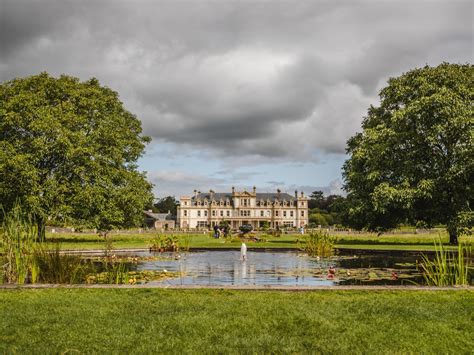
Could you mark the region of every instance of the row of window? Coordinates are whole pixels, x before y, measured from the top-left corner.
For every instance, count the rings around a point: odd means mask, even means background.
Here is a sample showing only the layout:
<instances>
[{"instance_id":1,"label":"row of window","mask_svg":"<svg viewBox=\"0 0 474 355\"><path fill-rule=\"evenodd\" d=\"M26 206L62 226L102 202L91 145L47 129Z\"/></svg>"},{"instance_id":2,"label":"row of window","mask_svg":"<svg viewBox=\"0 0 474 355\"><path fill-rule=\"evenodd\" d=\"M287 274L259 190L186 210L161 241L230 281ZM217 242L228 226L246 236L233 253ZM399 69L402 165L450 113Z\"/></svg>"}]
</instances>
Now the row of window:
<instances>
[{"instance_id":1,"label":"row of window","mask_svg":"<svg viewBox=\"0 0 474 355\"><path fill-rule=\"evenodd\" d=\"M244 206L250 206L250 199L241 199L240 202L241 205Z\"/></svg>"},{"instance_id":2,"label":"row of window","mask_svg":"<svg viewBox=\"0 0 474 355\"><path fill-rule=\"evenodd\" d=\"M288 206L292 207L295 205L294 201L285 201L277 202L265 201L261 200L256 202L256 206ZM218 202L216 201L212 201L211 204L213 206L230 206L230 201L226 200L228 201L222 201ZM250 199L241 199L240 201L240 205L245 207L246 206L250 206ZM196 204L198 206L208 206L209 202L205 200L206 201L197 201ZM305 202L300 202L300 206L303 207L305 206ZM184 206L188 205L188 201L184 201Z\"/></svg>"},{"instance_id":3,"label":"row of window","mask_svg":"<svg viewBox=\"0 0 474 355\"><path fill-rule=\"evenodd\" d=\"M208 226L208 221L197 221L197 227L201 227L207 228ZM294 227L294 223L290 221L285 221L284 223L283 221L283 226L288 227ZM219 222L211 221L211 226L217 225L218 223ZM278 226L279 224L279 222L275 222L275 225Z\"/></svg>"},{"instance_id":4,"label":"row of window","mask_svg":"<svg viewBox=\"0 0 474 355\"><path fill-rule=\"evenodd\" d=\"M240 216L245 217L250 217L252 211L248 210L240 210ZM206 217L208 216L208 211L206 210L200 211L202 210L198 210L197 213L197 217L202 217L201 213L203 212L203 216ZM264 210L260 211L260 216L263 217L267 216L268 218L271 214L271 211L262 211ZM230 211L229 210L225 211L225 217L230 217ZM212 212L212 217L216 217L218 211L214 210ZM224 217L224 211L220 209L219 214L220 217ZM188 212L187 210L183 210L183 214L186 218L188 216ZM294 211L289 211L289 217L294 217ZM287 217L287 211L283 211L282 214L283 217ZM275 216L279 218L279 211L275 211ZM305 211L300 211L302 217L306 216L305 215Z\"/></svg>"}]
</instances>

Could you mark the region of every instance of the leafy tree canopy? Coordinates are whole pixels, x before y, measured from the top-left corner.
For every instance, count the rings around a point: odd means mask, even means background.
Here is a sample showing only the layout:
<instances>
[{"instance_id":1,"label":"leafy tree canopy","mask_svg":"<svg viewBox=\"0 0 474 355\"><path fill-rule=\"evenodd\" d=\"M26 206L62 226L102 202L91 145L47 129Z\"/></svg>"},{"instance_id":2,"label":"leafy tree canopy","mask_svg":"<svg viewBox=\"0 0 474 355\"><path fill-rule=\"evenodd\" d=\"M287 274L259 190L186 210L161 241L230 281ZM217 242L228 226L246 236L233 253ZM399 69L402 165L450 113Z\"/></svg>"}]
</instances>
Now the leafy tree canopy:
<instances>
[{"instance_id":1,"label":"leafy tree canopy","mask_svg":"<svg viewBox=\"0 0 474 355\"><path fill-rule=\"evenodd\" d=\"M144 174L137 171L136 161L142 154L149 138L142 135L141 123L136 117L125 109L116 92L100 85L96 78L83 82L70 76L52 77L46 73L34 76L0 83L0 202L5 210L9 210L16 201L34 214L39 224L44 226L45 221L49 219L80 226L94 227L104 230L130 227L141 223L143 206L152 199L151 186L146 180Z\"/></svg>"},{"instance_id":2,"label":"leafy tree canopy","mask_svg":"<svg viewBox=\"0 0 474 355\"><path fill-rule=\"evenodd\" d=\"M415 223L422 221L430 225L437 223L447 224L451 243L457 243L458 234L472 227L473 215L471 208L473 201L474 163L473 96L473 66L444 63L436 67L426 67L410 71L396 78L389 79L387 86L380 93L380 107L371 106L362 124L362 132L355 135L348 141L347 152L351 157L345 163L343 170L345 188L348 193L348 217L354 227L382 231L393 228L404 222Z\"/></svg>"},{"instance_id":3,"label":"leafy tree canopy","mask_svg":"<svg viewBox=\"0 0 474 355\"><path fill-rule=\"evenodd\" d=\"M176 216L177 212L177 208L178 202L175 198L174 196L168 196L157 200L159 201L157 201L154 205L154 209L158 212L162 213L166 213L169 211L174 216Z\"/></svg>"},{"instance_id":4,"label":"leafy tree canopy","mask_svg":"<svg viewBox=\"0 0 474 355\"><path fill-rule=\"evenodd\" d=\"M326 226L329 224L326 217L328 215L324 215L320 213L314 213L309 215L309 222L311 225L315 225Z\"/></svg>"},{"instance_id":5,"label":"leafy tree canopy","mask_svg":"<svg viewBox=\"0 0 474 355\"><path fill-rule=\"evenodd\" d=\"M321 206L324 202L324 196L322 191L313 191L309 197L308 206L310 209L317 208L321 208Z\"/></svg>"},{"instance_id":6,"label":"leafy tree canopy","mask_svg":"<svg viewBox=\"0 0 474 355\"><path fill-rule=\"evenodd\" d=\"M336 205L340 204L340 203L346 199L342 196L333 194L325 197L323 191L314 191L310 196L308 203L308 207L312 210L316 210L316 209L328 212L338 212Z\"/></svg>"}]
</instances>

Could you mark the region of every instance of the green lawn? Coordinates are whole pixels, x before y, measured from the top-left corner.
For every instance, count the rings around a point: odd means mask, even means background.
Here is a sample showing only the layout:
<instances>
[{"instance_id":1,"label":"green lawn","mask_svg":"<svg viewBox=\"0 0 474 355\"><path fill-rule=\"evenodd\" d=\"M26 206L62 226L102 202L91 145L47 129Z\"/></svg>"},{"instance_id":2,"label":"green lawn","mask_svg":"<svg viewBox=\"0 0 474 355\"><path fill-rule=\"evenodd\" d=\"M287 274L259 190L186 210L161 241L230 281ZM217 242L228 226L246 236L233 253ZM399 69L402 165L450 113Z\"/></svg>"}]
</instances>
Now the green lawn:
<instances>
[{"instance_id":1,"label":"green lawn","mask_svg":"<svg viewBox=\"0 0 474 355\"><path fill-rule=\"evenodd\" d=\"M0 353L184 353L336 353L345 354L352 353L437 353L468 354L474 350L474 291L322 291L300 292L268 291L129 289L24 289L20 290L0 290Z\"/></svg>"},{"instance_id":2,"label":"green lawn","mask_svg":"<svg viewBox=\"0 0 474 355\"><path fill-rule=\"evenodd\" d=\"M444 243L448 243L448 237L446 233L435 232L427 234L386 234L379 236L367 233L361 234L350 233L340 234L334 234L338 239L336 246L340 248L366 249L383 250L434 250L433 243L441 237ZM104 248L104 241L96 235L79 233L61 234L47 234L47 240L60 243L63 249L100 249ZM118 249L125 248L147 248L155 235L151 233L135 234L112 234L113 242L114 247ZM241 242L237 240L233 242L226 242L222 239L215 239L206 234L193 234L189 235L191 248L240 248ZM268 239L267 242L251 242L247 243L250 248L297 248L297 240L302 235L296 235L284 234L280 237L273 237ZM468 241L474 244L474 237L462 237L461 241ZM184 239L182 233L179 238Z\"/></svg>"}]
</instances>

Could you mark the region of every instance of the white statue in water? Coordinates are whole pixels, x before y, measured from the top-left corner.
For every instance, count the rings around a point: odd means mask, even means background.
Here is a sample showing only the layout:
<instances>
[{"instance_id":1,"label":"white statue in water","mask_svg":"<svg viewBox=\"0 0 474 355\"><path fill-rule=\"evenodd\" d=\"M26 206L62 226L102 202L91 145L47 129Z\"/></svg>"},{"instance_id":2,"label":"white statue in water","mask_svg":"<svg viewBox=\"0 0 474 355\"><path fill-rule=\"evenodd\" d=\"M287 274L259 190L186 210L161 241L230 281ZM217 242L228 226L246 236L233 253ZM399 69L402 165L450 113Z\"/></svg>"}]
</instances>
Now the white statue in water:
<instances>
[{"instance_id":1,"label":"white statue in water","mask_svg":"<svg viewBox=\"0 0 474 355\"><path fill-rule=\"evenodd\" d=\"M241 248L241 260L245 261L247 258L246 254L247 252L247 247L245 243L242 243Z\"/></svg>"}]
</instances>

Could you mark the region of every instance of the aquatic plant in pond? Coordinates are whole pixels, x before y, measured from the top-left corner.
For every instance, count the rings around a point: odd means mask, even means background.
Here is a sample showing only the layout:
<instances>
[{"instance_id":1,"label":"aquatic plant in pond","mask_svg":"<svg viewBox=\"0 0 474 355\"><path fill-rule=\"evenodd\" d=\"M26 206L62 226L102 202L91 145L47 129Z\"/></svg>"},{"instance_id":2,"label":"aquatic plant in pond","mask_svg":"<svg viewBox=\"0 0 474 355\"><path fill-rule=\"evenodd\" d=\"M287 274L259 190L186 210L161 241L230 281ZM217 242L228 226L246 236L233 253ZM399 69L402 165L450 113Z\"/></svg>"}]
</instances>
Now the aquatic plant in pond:
<instances>
[{"instance_id":1,"label":"aquatic plant in pond","mask_svg":"<svg viewBox=\"0 0 474 355\"><path fill-rule=\"evenodd\" d=\"M114 248L113 241L113 236L108 233L100 233L99 235L103 237L104 239L104 254L106 257L111 256Z\"/></svg>"},{"instance_id":2,"label":"aquatic plant in pond","mask_svg":"<svg viewBox=\"0 0 474 355\"><path fill-rule=\"evenodd\" d=\"M298 247L309 255L312 256L327 257L332 255L334 251L334 247L337 239L335 237L324 231L316 231L304 236L302 241L298 239Z\"/></svg>"},{"instance_id":3,"label":"aquatic plant in pond","mask_svg":"<svg viewBox=\"0 0 474 355\"><path fill-rule=\"evenodd\" d=\"M91 262L82 259L81 255L62 254L60 245L56 244L54 248L50 248L46 245L40 245L36 248L34 256L39 272L38 279L37 281L45 283L76 284L85 282L87 275L95 271L95 267Z\"/></svg>"},{"instance_id":4,"label":"aquatic plant in pond","mask_svg":"<svg viewBox=\"0 0 474 355\"><path fill-rule=\"evenodd\" d=\"M127 264L121 260L112 260L115 258L111 257L110 259L106 261L104 265L105 271L95 274L95 283L116 284L125 284L129 282L129 278Z\"/></svg>"},{"instance_id":5,"label":"aquatic plant in pond","mask_svg":"<svg viewBox=\"0 0 474 355\"><path fill-rule=\"evenodd\" d=\"M161 260L167 260L172 258L152 256L141 257L123 256L118 256L114 254L114 255L90 259L87 261L96 266L96 270L85 277L85 282L89 284L135 284L146 283L152 281L159 281L177 277L182 275L178 272L169 272L165 270L136 270L136 265L141 262L147 262Z\"/></svg>"},{"instance_id":6,"label":"aquatic plant in pond","mask_svg":"<svg viewBox=\"0 0 474 355\"><path fill-rule=\"evenodd\" d=\"M149 247L150 251L156 251L160 252L171 251L180 251L180 242L178 236L172 235L159 235L151 240ZM184 244L189 250L189 239L185 239Z\"/></svg>"},{"instance_id":7,"label":"aquatic plant in pond","mask_svg":"<svg viewBox=\"0 0 474 355\"><path fill-rule=\"evenodd\" d=\"M19 205L15 205L13 209L4 215L4 219L0 235L0 246L4 259L3 266L1 270L1 281L9 283L16 283L21 284L29 282L36 282L38 275L38 267L35 261L34 254L37 244L38 230L30 215L23 214Z\"/></svg>"},{"instance_id":8,"label":"aquatic plant in pond","mask_svg":"<svg viewBox=\"0 0 474 355\"><path fill-rule=\"evenodd\" d=\"M422 261L419 266L427 285L438 286L465 286L470 284L471 276L473 270L471 249L471 245L461 243L459 244L457 253L446 250L440 240L437 244L435 241L435 246L436 256L432 261L425 255L422 256Z\"/></svg>"},{"instance_id":9,"label":"aquatic plant in pond","mask_svg":"<svg viewBox=\"0 0 474 355\"><path fill-rule=\"evenodd\" d=\"M111 263L110 263L105 266L105 270L91 274L86 277L85 282L89 284L132 284L130 285L146 283L152 281L160 281L180 276L180 274L176 272L169 272L165 270L158 271L154 270L138 270L140 271L131 270L128 263L120 259Z\"/></svg>"}]
</instances>

